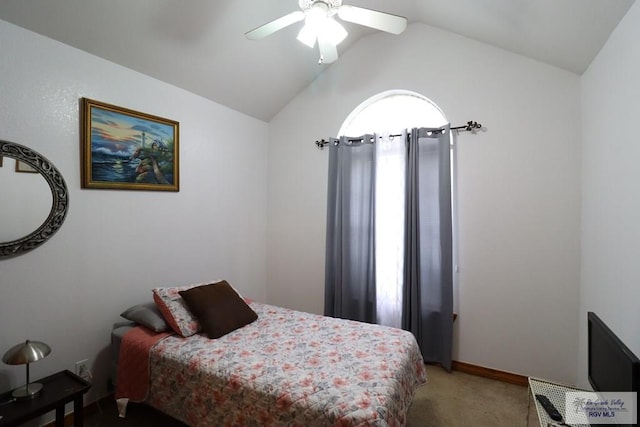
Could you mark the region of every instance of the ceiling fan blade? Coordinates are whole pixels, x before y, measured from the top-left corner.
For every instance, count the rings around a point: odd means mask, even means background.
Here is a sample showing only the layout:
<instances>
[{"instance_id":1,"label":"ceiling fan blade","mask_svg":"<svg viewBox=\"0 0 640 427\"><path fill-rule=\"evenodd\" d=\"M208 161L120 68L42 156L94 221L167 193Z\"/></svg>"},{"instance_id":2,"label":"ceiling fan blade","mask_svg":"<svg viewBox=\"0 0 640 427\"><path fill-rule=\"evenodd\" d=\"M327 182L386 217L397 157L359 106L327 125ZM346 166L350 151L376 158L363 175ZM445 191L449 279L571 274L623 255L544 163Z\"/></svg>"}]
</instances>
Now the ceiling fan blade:
<instances>
[{"instance_id":1,"label":"ceiling fan blade","mask_svg":"<svg viewBox=\"0 0 640 427\"><path fill-rule=\"evenodd\" d=\"M320 52L320 57L319 64L328 64L333 62L338 59L338 53L336 45L332 43L328 37L323 35L318 35L318 44Z\"/></svg>"},{"instance_id":2,"label":"ceiling fan blade","mask_svg":"<svg viewBox=\"0 0 640 427\"><path fill-rule=\"evenodd\" d=\"M394 34L401 34L406 28L408 20L404 17L368 9L347 5L341 5L338 10L338 15L342 20L373 28Z\"/></svg>"},{"instance_id":3,"label":"ceiling fan blade","mask_svg":"<svg viewBox=\"0 0 640 427\"><path fill-rule=\"evenodd\" d=\"M301 11L296 11L281 17L265 24L245 33L246 37L251 40L258 40L268 36L294 23L301 21L305 18L305 13Z\"/></svg>"}]
</instances>

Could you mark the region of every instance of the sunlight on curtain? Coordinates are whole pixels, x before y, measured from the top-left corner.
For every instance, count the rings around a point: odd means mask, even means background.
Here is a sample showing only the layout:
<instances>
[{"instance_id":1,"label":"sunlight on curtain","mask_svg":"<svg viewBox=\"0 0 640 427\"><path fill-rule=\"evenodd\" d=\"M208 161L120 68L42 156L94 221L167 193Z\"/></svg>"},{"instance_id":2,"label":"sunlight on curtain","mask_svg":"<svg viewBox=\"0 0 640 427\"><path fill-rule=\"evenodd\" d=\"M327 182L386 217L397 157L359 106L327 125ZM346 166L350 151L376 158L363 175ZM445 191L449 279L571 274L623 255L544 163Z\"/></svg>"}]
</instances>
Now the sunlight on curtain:
<instances>
[{"instance_id":1,"label":"sunlight on curtain","mask_svg":"<svg viewBox=\"0 0 640 427\"><path fill-rule=\"evenodd\" d=\"M389 137L389 134L382 134L376 145L376 204L376 222L375 226L376 234L375 252L376 260L376 299L377 319L379 324L400 328L402 316L402 298L404 261L404 224L405 190L405 175L406 155L404 137Z\"/></svg>"},{"instance_id":2,"label":"sunlight on curtain","mask_svg":"<svg viewBox=\"0 0 640 427\"><path fill-rule=\"evenodd\" d=\"M382 137L376 144L376 256L376 304L378 324L400 328L401 324L404 256L404 229L406 148L402 137L390 138L389 135L402 134L404 130L416 127L438 127L446 125L448 121L438 107L425 97L410 91L395 90L381 93L365 101L350 114L340 130L339 135L356 137L375 132Z\"/></svg>"}]
</instances>

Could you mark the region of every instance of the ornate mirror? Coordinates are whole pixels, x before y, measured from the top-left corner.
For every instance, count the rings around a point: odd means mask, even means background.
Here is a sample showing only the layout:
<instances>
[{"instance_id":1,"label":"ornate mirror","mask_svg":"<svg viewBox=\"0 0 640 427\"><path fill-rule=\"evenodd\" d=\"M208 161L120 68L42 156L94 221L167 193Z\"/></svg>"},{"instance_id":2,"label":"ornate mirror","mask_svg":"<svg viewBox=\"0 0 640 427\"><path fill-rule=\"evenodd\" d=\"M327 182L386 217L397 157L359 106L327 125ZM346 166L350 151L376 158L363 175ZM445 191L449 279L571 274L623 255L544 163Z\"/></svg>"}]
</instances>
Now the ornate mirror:
<instances>
[{"instance_id":1,"label":"ornate mirror","mask_svg":"<svg viewBox=\"0 0 640 427\"><path fill-rule=\"evenodd\" d=\"M30 148L14 143L0 140L0 158L2 162L0 193L2 200L3 219L0 223L0 259L19 255L36 248L48 240L61 226L66 216L68 208L68 193L66 184L61 174L52 163L40 154ZM8 158L15 159L15 168L9 166ZM51 207L47 216L47 206Z\"/></svg>"}]
</instances>

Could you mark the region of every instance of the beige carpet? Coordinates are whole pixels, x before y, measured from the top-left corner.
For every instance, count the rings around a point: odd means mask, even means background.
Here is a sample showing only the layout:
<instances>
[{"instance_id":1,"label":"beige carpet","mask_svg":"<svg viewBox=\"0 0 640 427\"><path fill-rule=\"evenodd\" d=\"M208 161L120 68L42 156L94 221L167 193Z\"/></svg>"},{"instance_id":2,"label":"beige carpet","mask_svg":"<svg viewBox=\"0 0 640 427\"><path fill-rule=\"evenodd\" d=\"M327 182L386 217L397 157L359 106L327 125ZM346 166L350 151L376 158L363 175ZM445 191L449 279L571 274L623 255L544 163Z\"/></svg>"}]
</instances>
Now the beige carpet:
<instances>
[{"instance_id":1,"label":"beige carpet","mask_svg":"<svg viewBox=\"0 0 640 427\"><path fill-rule=\"evenodd\" d=\"M529 426L536 426L535 405L531 404L532 412L529 416L529 402L528 389L525 387L492 380L455 371L449 373L437 366L427 365L428 383L417 390L411 407L408 413L407 427L527 427L527 417L531 416Z\"/></svg>"}]
</instances>

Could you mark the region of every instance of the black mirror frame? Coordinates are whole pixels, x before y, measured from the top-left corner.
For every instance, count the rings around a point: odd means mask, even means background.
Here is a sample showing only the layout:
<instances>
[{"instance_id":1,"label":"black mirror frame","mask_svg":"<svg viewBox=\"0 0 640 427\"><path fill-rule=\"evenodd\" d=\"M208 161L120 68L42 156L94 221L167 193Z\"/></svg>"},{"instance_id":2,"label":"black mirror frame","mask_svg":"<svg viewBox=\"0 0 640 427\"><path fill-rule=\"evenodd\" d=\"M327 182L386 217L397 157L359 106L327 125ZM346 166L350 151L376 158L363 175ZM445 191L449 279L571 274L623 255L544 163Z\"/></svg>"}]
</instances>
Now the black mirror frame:
<instances>
[{"instance_id":1,"label":"black mirror frame","mask_svg":"<svg viewBox=\"0 0 640 427\"><path fill-rule=\"evenodd\" d=\"M52 208L46 220L33 232L21 238L7 242L0 242L0 259L21 255L36 248L44 243L56 233L64 221L68 210L69 198L66 184L60 172L52 163L39 153L27 147L11 142L0 140L0 156L12 158L25 163L35 169L46 181L52 191Z\"/></svg>"}]
</instances>

